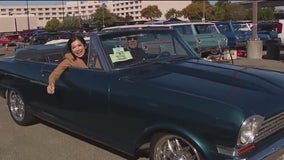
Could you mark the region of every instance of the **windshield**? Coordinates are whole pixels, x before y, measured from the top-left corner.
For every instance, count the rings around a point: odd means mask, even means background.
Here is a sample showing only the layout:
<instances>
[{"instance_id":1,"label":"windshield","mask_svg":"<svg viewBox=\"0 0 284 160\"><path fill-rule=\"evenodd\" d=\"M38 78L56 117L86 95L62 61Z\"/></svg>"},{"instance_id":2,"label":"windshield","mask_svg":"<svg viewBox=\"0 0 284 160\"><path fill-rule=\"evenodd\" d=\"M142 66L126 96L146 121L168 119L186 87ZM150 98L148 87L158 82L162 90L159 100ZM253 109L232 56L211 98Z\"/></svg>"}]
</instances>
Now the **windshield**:
<instances>
[{"instance_id":1,"label":"windshield","mask_svg":"<svg viewBox=\"0 0 284 160\"><path fill-rule=\"evenodd\" d=\"M207 34L214 33L218 33L218 32L214 24L196 24L194 25L196 30L198 34Z\"/></svg>"},{"instance_id":2,"label":"windshield","mask_svg":"<svg viewBox=\"0 0 284 160\"><path fill-rule=\"evenodd\" d=\"M235 29L235 31L251 31L251 30L247 23L237 23L233 24L233 25Z\"/></svg>"},{"instance_id":3,"label":"windshield","mask_svg":"<svg viewBox=\"0 0 284 160\"><path fill-rule=\"evenodd\" d=\"M181 59L181 57L188 58L198 58L195 51L179 36L176 31L172 30L163 30L159 29L145 30L137 30L117 32L106 34L100 36L101 42L106 55L109 59L109 61L113 68L123 68L128 67L161 61L165 62L169 62L176 58L177 59Z\"/></svg>"}]
</instances>

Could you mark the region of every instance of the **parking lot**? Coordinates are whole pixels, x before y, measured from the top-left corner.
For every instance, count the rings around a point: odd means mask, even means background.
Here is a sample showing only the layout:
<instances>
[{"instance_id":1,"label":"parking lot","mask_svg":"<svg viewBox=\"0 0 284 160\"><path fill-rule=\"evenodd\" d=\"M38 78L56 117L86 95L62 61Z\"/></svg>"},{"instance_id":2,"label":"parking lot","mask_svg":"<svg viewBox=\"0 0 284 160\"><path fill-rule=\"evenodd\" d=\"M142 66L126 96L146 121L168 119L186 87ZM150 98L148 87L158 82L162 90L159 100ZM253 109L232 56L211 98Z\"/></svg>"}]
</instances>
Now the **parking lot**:
<instances>
[{"instance_id":1,"label":"parking lot","mask_svg":"<svg viewBox=\"0 0 284 160\"><path fill-rule=\"evenodd\" d=\"M32 126L24 127L19 126L13 122L9 115L6 104L3 98L0 98L0 143L1 141L0 150L0 160L70 160L125 160L126 158L100 145L77 136L44 122ZM278 61L272 60L255 60L244 58L235 59L235 64L270 69L284 72L283 60ZM14 55L13 48L9 48L9 51L4 51L2 46L0 50L1 57L6 56ZM281 150L275 157L271 157L266 160L284 160L284 157L280 158L280 156L284 154L284 150ZM146 160L146 158L142 158L138 160Z\"/></svg>"}]
</instances>

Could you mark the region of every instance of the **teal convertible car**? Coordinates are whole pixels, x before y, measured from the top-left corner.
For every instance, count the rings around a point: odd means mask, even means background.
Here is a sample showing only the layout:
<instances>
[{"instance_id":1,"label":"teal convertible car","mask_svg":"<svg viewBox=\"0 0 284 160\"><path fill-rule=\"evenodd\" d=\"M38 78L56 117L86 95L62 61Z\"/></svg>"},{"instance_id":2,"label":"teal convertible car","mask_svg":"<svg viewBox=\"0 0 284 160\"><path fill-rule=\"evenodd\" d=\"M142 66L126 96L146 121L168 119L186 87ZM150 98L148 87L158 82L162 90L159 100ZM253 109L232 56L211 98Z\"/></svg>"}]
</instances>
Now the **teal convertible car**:
<instances>
[{"instance_id":1,"label":"teal convertible car","mask_svg":"<svg viewBox=\"0 0 284 160\"><path fill-rule=\"evenodd\" d=\"M205 61L199 58L194 51L188 44L175 30L156 28L141 29L104 33L97 32L91 35L88 50L88 68L68 68L64 73L56 85L56 91L54 95L47 94L46 90L49 74L63 58L64 47L27 48L16 53L14 57L0 58L0 83L1 95L6 99L11 116L18 125L30 125L35 123L37 119L42 119L63 128L117 151L130 159L136 159L142 156L148 157L153 160L260 160L276 154L284 148L284 74L280 72L270 71ZM128 40L137 40L138 48L130 51L127 46Z\"/></svg>"}]
</instances>

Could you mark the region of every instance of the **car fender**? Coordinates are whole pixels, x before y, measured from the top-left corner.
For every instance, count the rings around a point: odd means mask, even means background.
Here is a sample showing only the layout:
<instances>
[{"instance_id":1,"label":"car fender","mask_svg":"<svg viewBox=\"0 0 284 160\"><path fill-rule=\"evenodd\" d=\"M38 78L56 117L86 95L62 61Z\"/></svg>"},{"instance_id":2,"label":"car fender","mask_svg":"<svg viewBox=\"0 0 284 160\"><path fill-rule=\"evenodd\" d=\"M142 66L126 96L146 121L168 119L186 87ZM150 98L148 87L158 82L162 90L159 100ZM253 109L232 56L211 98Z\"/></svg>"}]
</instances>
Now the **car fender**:
<instances>
[{"instance_id":1,"label":"car fender","mask_svg":"<svg viewBox=\"0 0 284 160\"><path fill-rule=\"evenodd\" d=\"M209 151L217 148L211 148L215 146L210 146L207 142L193 132L187 130L181 126L178 126L174 124L155 124L153 125L148 127L144 129L143 133L138 139L136 144L136 148L138 148L145 143L149 142L150 145L151 141L151 140L156 134L163 133L175 134L180 136L194 143L194 145L196 145L204 155L206 157L210 157Z\"/></svg>"}]
</instances>

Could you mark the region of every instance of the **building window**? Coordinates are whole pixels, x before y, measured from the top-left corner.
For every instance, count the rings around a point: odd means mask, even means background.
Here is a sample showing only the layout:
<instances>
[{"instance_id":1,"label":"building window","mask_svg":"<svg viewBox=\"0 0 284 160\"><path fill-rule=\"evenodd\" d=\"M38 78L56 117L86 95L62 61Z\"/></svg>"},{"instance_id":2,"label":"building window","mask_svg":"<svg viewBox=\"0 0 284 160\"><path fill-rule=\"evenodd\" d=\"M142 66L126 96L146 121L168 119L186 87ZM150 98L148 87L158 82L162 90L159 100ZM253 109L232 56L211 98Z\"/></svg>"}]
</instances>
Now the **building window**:
<instances>
[{"instance_id":1,"label":"building window","mask_svg":"<svg viewBox=\"0 0 284 160\"><path fill-rule=\"evenodd\" d=\"M38 11L42 11L43 9L42 8L38 8Z\"/></svg>"},{"instance_id":2,"label":"building window","mask_svg":"<svg viewBox=\"0 0 284 160\"><path fill-rule=\"evenodd\" d=\"M43 20L43 18L39 18L39 20Z\"/></svg>"},{"instance_id":3,"label":"building window","mask_svg":"<svg viewBox=\"0 0 284 160\"><path fill-rule=\"evenodd\" d=\"M1 9L1 12L5 12L7 10L5 9Z\"/></svg>"},{"instance_id":4,"label":"building window","mask_svg":"<svg viewBox=\"0 0 284 160\"><path fill-rule=\"evenodd\" d=\"M46 17L46 20L50 20L50 17Z\"/></svg>"}]
</instances>

